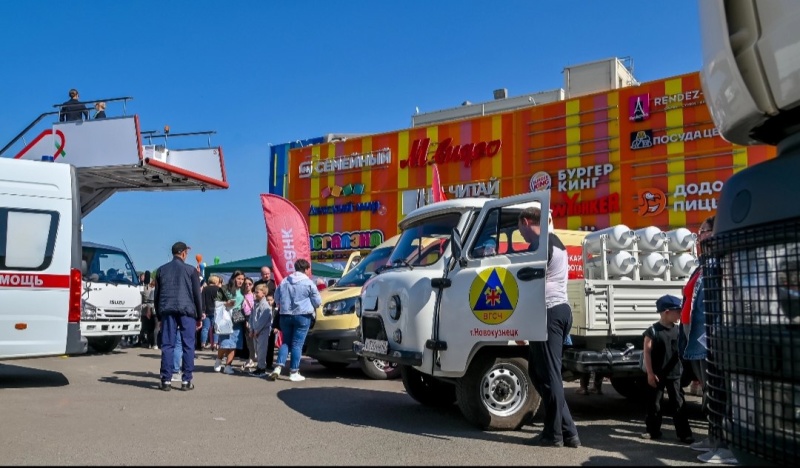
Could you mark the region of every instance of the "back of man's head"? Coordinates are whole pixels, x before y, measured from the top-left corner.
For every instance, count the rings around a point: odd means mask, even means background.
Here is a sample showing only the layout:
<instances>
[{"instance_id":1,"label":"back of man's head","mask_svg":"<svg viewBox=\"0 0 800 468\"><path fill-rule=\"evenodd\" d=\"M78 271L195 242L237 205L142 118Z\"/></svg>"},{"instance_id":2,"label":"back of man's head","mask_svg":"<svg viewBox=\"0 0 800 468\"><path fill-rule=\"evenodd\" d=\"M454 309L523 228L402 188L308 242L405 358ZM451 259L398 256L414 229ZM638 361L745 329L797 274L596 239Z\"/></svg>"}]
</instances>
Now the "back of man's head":
<instances>
[{"instance_id":1,"label":"back of man's head","mask_svg":"<svg viewBox=\"0 0 800 468\"><path fill-rule=\"evenodd\" d=\"M69 97L72 98L77 98L79 94L77 89L73 89L75 88L69 90Z\"/></svg>"},{"instance_id":2,"label":"back of man's head","mask_svg":"<svg viewBox=\"0 0 800 468\"><path fill-rule=\"evenodd\" d=\"M304 273L310 269L310 264L307 260L303 259L300 259L295 262L294 266L296 271L303 273Z\"/></svg>"},{"instance_id":3,"label":"back of man's head","mask_svg":"<svg viewBox=\"0 0 800 468\"><path fill-rule=\"evenodd\" d=\"M540 208L536 207L530 207L522 210L519 215L519 219L527 219L533 221L534 225L539 225L541 217L541 212Z\"/></svg>"}]
</instances>

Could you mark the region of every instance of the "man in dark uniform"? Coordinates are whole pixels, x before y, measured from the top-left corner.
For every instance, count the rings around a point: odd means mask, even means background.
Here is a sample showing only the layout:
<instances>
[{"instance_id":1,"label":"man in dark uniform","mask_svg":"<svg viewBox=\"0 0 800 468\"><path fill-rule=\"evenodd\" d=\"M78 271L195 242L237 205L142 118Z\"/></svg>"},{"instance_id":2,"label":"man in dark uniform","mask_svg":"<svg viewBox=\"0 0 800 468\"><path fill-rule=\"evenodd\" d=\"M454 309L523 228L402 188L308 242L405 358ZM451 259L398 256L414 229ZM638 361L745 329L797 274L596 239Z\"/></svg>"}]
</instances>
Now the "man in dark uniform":
<instances>
[{"instance_id":1,"label":"man in dark uniform","mask_svg":"<svg viewBox=\"0 0 800 468\"><path fill-rule=\"evenodd\" d=\"M279 329L280 316L277 309L279 305L276 301L275 305L276 309L273 314L273 319L272 330L268 338L266 358L266 365L270 370L274 361L276 334L275 329ZM276 288L275 280L271 278L271 269L267 266L263 266L261 269L261 279L255 282L253 288L254 288L261 284L266 284L268 291L268 295L274 296Z\"/></svg>"},{"instance_id":2,"label":"man in dark uniform","mask_svg":"<svg viewBox=\"0 0 800 468\"><path fill-rule=\"evenodd\" d=\"M79 92L75 89L71 89L69 92L70 99L62 104L60 111L59 120L62 122L89 120L89 112L87 107L79 101Z\"/></svg>"},{"instance_id":3,"label":"man in dark uniform","mask_svg":"<svg viewBox=\"0 0 800 468\"><path fill-rule=\"evenodd\" d=\"M202 326L201 315L203 311L199 278L195 268L185 263L189 248L184 242L177 242L172 247L173 260L157 269L154 299L156 313L161 319L162 356L160 374L161 380L160 389L169 391L174 365L173 357L177 332L181 333L183 376L181 390L193 390L192 376L194 368L195 346L195 332Z\"/></svg>"},{"instance_id":4,"label":"man in dark uniform","mask_svg":"<svg viewBox=\"0 0 800 468\"><path fill-rule=\"evenodd\" d=\"M545 280L545 302L547 310L547 341L530 343L529 371L535 387L541 396L544 415L544 428L536 441L539 445L560 447L567 446L576 448L581 446L576 427L565 400L561 370L563 346L572 324L572 313L567 299L568 255L565 247L557 236L550 231L547 241L548 257ZM540 208L526 208L518 216L518 228L522 236L530 245L529 250L536 250L539 246L541 212Z\"/></svg>"}]
</instances>

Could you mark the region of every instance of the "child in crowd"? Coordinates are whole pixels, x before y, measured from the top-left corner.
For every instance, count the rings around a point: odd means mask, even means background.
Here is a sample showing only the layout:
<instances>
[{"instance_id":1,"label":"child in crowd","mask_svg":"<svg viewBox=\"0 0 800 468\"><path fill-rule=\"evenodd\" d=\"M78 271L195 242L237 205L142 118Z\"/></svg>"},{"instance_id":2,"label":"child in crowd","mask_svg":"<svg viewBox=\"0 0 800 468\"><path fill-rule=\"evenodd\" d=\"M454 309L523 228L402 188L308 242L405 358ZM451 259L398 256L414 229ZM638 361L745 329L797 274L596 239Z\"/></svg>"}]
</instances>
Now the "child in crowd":
<instances>
[{"instance_id":1,"label":"child in crowd","mask_svg":"<svg viewBox=\"0 0 800 468\"><path fill-rule=\"evenodd\" d=\"M678 439L683 443L692 444L694 441L684 406L684 394L681 385L682 366L678 350L678 338L679 330L676 324L680 321L681 307L681 299L671 295L665 295L656 300L656 307L661 316L659 321L650 326L644 333L644 361L647 377L647 382L645 399L647 411L645 420L647 432L642 437L648 439L661 439L662 412L661 403L664 391L668 393L670 403L675 407L673 419Z\"/></svg>"},{"instance_id":2,"label":"child in crowd","mask_svg":"<svg viewBox=\"0 0 800 468\"><path fill-rule=\"evenodd\" d=\"M256 369L250 374L259 377L265 376L267 371L266 366L267 348L270 334L272 327L273 313L272 304L275 302L271 295L267 296L268 289L266 284L259 284L255 289L254 297L255 301L255 307L249 317L250 323L250 333L255 343L257 363Z\"/></svg>"}]
</instances>

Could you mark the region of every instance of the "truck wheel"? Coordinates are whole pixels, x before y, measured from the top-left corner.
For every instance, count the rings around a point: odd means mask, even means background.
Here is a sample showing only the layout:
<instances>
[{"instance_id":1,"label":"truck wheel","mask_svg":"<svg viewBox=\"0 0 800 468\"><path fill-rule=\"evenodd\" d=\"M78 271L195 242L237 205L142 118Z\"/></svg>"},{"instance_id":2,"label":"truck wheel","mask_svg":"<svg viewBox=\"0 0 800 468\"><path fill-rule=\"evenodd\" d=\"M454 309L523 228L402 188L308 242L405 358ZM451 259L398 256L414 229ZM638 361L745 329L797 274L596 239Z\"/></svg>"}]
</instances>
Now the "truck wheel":
<instances>
[{"instance_id":1,"label":"truck wheel","mask_svg":"<svg viewBox=\"0 0 800 468\"><path fill-rule=\"evenodd\" d=\"M496 357L486 354L474 358L465 376L457 380L456 387L459 408L467 420L484 430L515 430L531 420L542 399L534 388L528 372L527 360L519 357Z\"/></svg>"},{"instance_id":2,"label":"truck wheel","mask_svg":"<svg viewBox=\"0 0 800 468\"><path fill-rule=\"evenodd\" d=\"M397 364L386 361L373 359L363 357L359 360L363 373L372 379L377 380L395 379L400 376L400 371Z\"/></svg>"},{"instance_id":3,"label":"truck wheel","mask_svg":"<svg viewBox=\"0 0 800 468\"><path fill-rule=\"evenodd\" d=\"M109 336L111 337L92 338L88 338L88 343L97 353L101 353L103 354L112 352L121 342L121 337Z\"/></svg>"},{"instance_id":4,"label":"truck wheel","mask_svg":"<svg viewBox=\"0 0 800 468\"><path fill-rule=\"evenodd\" d=\"M612 377L610 380L612 386L617 393L626 398L634 400L640 400L644 394L643 387L646 383L643 377Z\"/></svg>"},{"instance_id":5,"label":"truck wheel","mask_svg":"<svg viewBox=\"0 0 800 468\"><path fill-rule=\"evenodd\" d=\"M328 369L335 370L340 370L348 367L350 363L346 362L338 362L318 360L317 361L319 364Z\"/></svg>"},{"instance_id":6,"label":"truck wheel","mask_svg":"<svg viewBox=\"0 0 800 468\"><path fill-rule=\"evenodd\" d=\"M418 371L410 366L403 365L399 366L403 384L406 391L413 399L425 406L438 407L446 407L452 405L456 400L456 394L455 387L451 384L439 380L429 375Z\"/></svg>"}]
</instances>

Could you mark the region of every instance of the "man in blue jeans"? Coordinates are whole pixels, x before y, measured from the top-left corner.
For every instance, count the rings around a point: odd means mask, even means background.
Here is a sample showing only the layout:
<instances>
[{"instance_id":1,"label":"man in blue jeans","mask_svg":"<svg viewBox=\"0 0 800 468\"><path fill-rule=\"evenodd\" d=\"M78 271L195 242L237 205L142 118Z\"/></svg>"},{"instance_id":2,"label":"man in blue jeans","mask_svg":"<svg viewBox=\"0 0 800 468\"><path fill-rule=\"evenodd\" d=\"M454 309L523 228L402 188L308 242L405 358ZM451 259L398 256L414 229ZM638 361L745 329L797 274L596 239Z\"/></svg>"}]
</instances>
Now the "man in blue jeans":
<instances>
[{"instance_id":1,"label":"man in blue jeans","mask_svg":"<svg viewBox=\"0 0 800 468\"><path fill-rule=\"evenodd\" d=\"M310 263L304 259L299 259L294 264L295 271L281 282L275 293L275 300L280 306L280 329L283 335L283 343L279 349L276 368L266 377L273 382L280 376L282 368L286 362L289 349L291 349L290 374L290 380L296 382L306 380L299 372L299 367L303 345L311 323L312 317L316 310L321 304L321 297L317 288L305 272L310 272Z\"/></svg>"},{"instance_id":2,"label":"man in blue jeans","mask_svg":"<svg viewBox=\"0 0 800 468\"><path fill-rule=\"evenodd\" d=\"M161 319L162 352L160 373L161 381L159 389L169 391L174 368L174 354L177 334L180 333L181 339L183 376L181 390L191 390L195 387L192 382L195 350L195 331L201 327L202 306L199 279L194 268L185 263L189 248L184 242L177 242L172 247L173 260L157 269L154 303L158 315Z\"/></svg>"}]
</instances>

